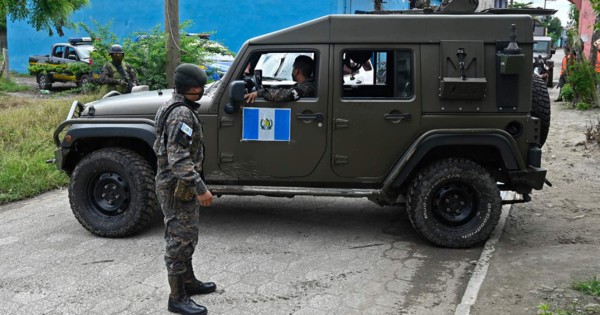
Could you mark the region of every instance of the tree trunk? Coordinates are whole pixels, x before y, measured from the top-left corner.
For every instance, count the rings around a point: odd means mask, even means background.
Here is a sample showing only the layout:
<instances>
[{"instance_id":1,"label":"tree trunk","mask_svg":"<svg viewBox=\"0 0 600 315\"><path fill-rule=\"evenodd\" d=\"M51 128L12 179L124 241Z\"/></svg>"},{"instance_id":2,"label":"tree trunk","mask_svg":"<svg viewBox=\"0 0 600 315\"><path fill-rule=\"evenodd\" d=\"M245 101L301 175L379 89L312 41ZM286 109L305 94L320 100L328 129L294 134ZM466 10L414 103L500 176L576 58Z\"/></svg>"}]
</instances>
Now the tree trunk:
<instances>
[{"instance_id":1,"label":"tree trunk","mask_svg":"<svg viewBox=\"0 0 600 315\"><path fill-rule=\"evenodd\" d=\"M173 78L175 69L180 63L181 54L179 44L179 5L178 0L165 0L165 26L167 55L166 60L166 67L167 87L170 88L174 87L174 83Z\"/></svg>"}]
</instances>

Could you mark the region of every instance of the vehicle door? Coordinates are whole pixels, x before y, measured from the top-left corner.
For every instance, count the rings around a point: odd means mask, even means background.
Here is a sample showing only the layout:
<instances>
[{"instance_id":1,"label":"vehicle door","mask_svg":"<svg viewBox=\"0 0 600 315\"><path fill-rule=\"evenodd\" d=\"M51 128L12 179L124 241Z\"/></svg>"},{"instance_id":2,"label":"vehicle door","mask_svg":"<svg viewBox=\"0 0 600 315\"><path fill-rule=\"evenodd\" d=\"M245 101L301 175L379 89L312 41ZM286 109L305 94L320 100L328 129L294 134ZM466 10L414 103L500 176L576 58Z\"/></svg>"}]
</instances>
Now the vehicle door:
<instances>
[{"instance_id":1,"label":"vehicle door","mask_svg":"<svg viewBox=\"0 0 600 315\"><path fill-rule=\"evenodd\" d=\"M64 61L65 45L55 45L53 48L52 53L49 59L51 64L57 64L64 63Z\"/></svg>"},{"instance_id":2,"label":"vehicle door","mask_svg":"<svg viewBox=\"0 0 600 315\"><path fill-rule=\"evenodd\" d=\"M335 45L333 53L334 57L333 102L332 168L337 175L344 177L384 178L392 167L417 135L420 124L421 109L420 104L420 86L418 77L420 60L419 45L382 45L378 47L359 45Z\"/></svg>"},{"instance_id":3,"label":"vehicle door","mask_svg":"<svg viewBox=\"0 0 600 315\"><path fill-rule=\"evenodd\" d=\"M292 66L296 57L300 55L307 55L313 59L315 64L314 78L316 82L316 95L312 97L303 97L295 101L268 101L259 96L253 104L244 103L243 108L231 114L225 113L224 108L228 101L227 97L223 97L219 109L220 120L218 145L220 170L240 180L255 180L272 178L301 177L309 175L323 158L327 145L327 112L328 96L327 83L329 79L328 75L329 45L314 45L309 48L305 46L290 45L273 49L250 48L241 58L235 69L230 69L234 79L246 78L248 82L255 79L255 70L262 70L262 84L264 89L290 89L294 83L292 79ZM267 136L274 129L280 130L279 135ZM277 119L271 118L270 111L278 113ZM255 83L249 83L248 88Z\"/></svg>"}]
</instances>

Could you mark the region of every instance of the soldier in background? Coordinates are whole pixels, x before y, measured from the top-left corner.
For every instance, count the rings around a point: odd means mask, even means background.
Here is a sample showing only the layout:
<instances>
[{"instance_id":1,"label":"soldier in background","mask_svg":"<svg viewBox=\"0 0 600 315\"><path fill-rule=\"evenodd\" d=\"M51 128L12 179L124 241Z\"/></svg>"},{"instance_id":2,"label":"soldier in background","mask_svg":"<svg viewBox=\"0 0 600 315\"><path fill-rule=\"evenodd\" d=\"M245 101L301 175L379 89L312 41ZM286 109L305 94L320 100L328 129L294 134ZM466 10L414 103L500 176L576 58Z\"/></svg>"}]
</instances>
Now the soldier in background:
<instances>
[{"instance_id":1,"label":"soldier in background","mask_svg":"<svg viewBox=\"0 0 600 315\"><path fill-rule=\"evenodd\" d=\"M108 62L103 66L102 71L97 81L103 85L101 89L104 94L112 91L116 91L122 94L131 93L133 87L139 84L136 73L132 66L123 61L124 57L124 51L120 45L112 45L108 52L111 57L112 61Z\"/></svg>"},{"instance_id":2,"label":"soldier in background","mask_svg":"<svg viewBox=\"0 0 600 315\"><path fill-rule=\"evenodd\" d=\"M290 88L259 88L257 91L246 94L244 97L247 103L253 103L257 97L262 97L266 100L271 101L296 101L303 97L316 97L316 82L314 78L314 61L309 56L303 55L299 55L295 60L293 64L292 77L296 84Z\"/></svg>"},{"instance_id":3,"label":"soldier in background","mask_svg":"<svg viewBox=\"0 0 600 315\"><path fill-rule=\"evenodd\" d=\"M176 68L174 76L175 90L171 99L158 110L156 117L156 137L154 148L157 158L156 192L164 215L166 248L165 261L168 273L168 280L171 291L168 302L168 311L184 314L207 314L207 309L190 299L190 295L211 293L216 290L216 285L212 282L203 283L195 278L192 265L192 256L198 241L199 205L205 207L210 206L213 198L204 181L203 171L204 150L202 125L197 115L199 106L196 102L202 97L207 79L206 73L197 66L190 64L182 64Z\"/></svg>"}]
</instances>

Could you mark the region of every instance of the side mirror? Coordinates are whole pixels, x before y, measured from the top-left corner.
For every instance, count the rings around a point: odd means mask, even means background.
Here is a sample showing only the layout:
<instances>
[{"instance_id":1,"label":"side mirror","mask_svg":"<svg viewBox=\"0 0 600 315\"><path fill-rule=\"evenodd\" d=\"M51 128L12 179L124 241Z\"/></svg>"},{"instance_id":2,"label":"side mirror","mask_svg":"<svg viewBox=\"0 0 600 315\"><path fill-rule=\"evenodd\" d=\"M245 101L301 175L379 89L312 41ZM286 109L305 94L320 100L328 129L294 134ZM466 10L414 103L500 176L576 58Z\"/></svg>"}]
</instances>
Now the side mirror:
<instances>
[{"instance_id":1,"label":"side mirror","mask_svg":"<svg viewBox=\"0 0 600 315\"><path fill-rule=\"evenodd\" d=\"M243 102L244 98L245 86L245 82L242 80L238 80L230 83L228 93L229 91L229 102L225 106L224 111L228 114L232 114L236 112L239 108L239 103Z\"/></svg>"},{"instance_id":2,"label":"side mirror","mask_svg":"<svg viewBox=\"0 0 600 315\"><path fill-rule=\"evenodd\" d=\"M556 53L556 49L551 49L550 51L550 55L554 55Z\"/></svg>"}]
</instances>

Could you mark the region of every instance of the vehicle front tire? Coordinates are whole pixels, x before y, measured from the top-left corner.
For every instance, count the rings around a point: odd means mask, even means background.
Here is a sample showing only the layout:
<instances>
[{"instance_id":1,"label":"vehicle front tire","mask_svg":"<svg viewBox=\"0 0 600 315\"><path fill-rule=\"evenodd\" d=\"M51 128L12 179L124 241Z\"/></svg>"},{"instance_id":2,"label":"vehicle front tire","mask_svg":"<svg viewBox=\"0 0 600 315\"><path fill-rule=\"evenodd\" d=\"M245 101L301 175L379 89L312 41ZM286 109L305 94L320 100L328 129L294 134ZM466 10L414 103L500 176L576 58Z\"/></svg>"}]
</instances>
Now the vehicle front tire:
<instances>
[{"instance_id":1,"label":"vehicle front tire","mask_svg":"<svg viewBox=\"0 0 600 315\"><path fill-rule=\"evenodd\" d=\"M82 159L77 165L72 174L69 189L69 199L73 213L82 226L92 233L104 237L124 237L138 232L149 223L159 208L155 192L155 173L146 160L138 154L128 149L112 147L99 150L91 153Z\"/></svg>"},{"instance_id":2,"label":"vehicle front tire","mask_svg":"<svg viewBox=\"0 0 600 315\"><path fill-rule=\"evenodd\" d=\"M486 240L491 234L498 222L501 212L501 201L500 192L495 181L486 169L470 160L457 158L451 158L435 162L419 172L412 182L407 195L407 212L412 224L419 234L427 240L439 246L451 248L464 248L472 246Z\"/></svg>"},{"instance_id":3,"label":"vehicle front tire","mask_svg":"<svg viewBox=\"0 0 600 315\"><path fill-rule=\"evenodd\" d=\"M82 87L92 82L87 74L83 74L76 83L78 87Z\"/></svg>"},{"instance_id":4,"label":"vehicle front tire","mask_svg":"<svg viewBox=\"0 0 600 315\"><path fill-rule=\"evenodd\" d=\"M37 80L39 88L43 90L47 90L51 88L52 87L52 83L50 78L49 75L43 73L39 73L37 76Z\"/></svg>"}]
</instances>

